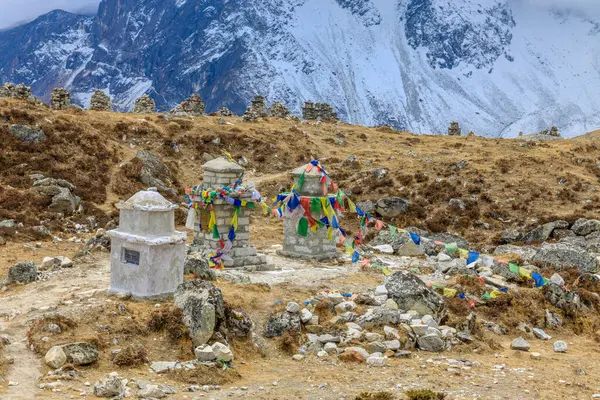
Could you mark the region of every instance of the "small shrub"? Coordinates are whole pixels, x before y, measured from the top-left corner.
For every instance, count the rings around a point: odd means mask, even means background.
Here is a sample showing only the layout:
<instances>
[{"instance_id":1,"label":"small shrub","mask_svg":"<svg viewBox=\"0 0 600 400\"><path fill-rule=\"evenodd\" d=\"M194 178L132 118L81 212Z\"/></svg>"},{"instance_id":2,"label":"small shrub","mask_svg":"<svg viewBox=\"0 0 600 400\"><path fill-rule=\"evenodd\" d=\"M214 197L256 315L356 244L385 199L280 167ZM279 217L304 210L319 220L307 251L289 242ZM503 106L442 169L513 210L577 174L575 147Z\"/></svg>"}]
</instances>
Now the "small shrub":
<instances>
[{"instance_id":1,"label":"small shrub","mask_svg":"<svg viewBox=\"0 0 600 400\"><path fill-rule=\"evenodd\" d=\"M428 389L423 390L410 390L405 393L409 400L444 400L446 397L446 395L442 393L434 392Z\"/></svg>"},{"instance_id":2,"label":"small shrub","mask_svg":"<svg viewBox=\"0 0 600 400\"><path fill-rule=\"evenodd\" d=\"M183 315L182 310L176 307L172 307L162 310L154 311L147 325L148 332L167 332L170 338L174 341L176 341L188 336L188 330L183 321Z\"/></svg>"},{"instance_id":3,"label":"small shrub","mask_svg":"<svg viewBox=\"0 0 600 400\"><path fill-rule=\"evenodd\" d=\"M113 363L118 366L124 367L127 366L138 366L148 362L147 356L147 352L142 345L128 345L128 346L115 355L113 359Z\"/></svg>"},{"instance_id":4,"label":"small shrub","mask_svg":"<svg viewBox=\"0 0 600 400\"><path fill-rule=\"evenodd\" d=\"M389 392L363 392L356 397L355 400L393 400L394 396Z\"/></svg>"}]
</instances>

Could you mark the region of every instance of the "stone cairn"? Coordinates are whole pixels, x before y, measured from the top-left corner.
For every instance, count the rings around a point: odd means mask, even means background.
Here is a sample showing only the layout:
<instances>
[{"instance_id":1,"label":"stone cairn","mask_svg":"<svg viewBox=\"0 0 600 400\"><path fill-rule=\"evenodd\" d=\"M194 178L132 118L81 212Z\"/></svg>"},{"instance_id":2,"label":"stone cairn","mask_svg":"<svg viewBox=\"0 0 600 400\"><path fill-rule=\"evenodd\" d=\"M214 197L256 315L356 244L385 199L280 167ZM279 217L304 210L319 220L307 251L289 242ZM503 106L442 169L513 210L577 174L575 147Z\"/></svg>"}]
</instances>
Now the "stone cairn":
<instances>
[{"instance_id":1,"label":"stone cairn","mask_svg":"<svg viewBox=\"0 0 600 400\"><path fill-rule=\"evenodd\" d=\"M473 131L469 131L467 135L468 136L476 136L474 132Z\"/></svg>"},{"instance_id":2,"label":"stone cairn","mask_svg":"<svg viewBox=\"0 0 600 400\"><path fill-rule=\"evenodd\" d=\"M458 122L454 121L453 120L450 124L450 126L448 129L448 136L461 136L461 129Z\"/></svg>"},{"instance_id":3,"label":"stone cairn","mask_svg":"<svg viewBox=\"0 0 600 400\"><path fill-rule=\"evenodd\" d=\"M154 113L156 110L155 101L146 94L144 95L137 99L135 102L133 113L146 114Z\"/></svg>"},{"instance_id":4,"label":"stone cairn","mask_svg":"<svg viewBox=\"0 0 600 400\"><path fill-rule=\"evenodd\" d=\"M71 102L70 93L64 88L54 88L51 94L51 98L50 105L53 110L62 110L67 109L71 106Z\"/></svg>"},{"instance_id":5,"label":"stone cairn","mask_svg":"<svg viewBox=\"0 0 600 400\"><path fill-rule=\"evenodd\" d=\"M286 118L290 115L290 111L286 108L284 104L278 102L274 102L268 110L267 114L269 117L282 118Z\"/></svg>"},{"instance_id":6,"label":"stone cairn","mask_svg":"<svg viewBox=\"0 0 600 400\"><path fill-rule=\"evenodd\" d=\"M171 114L182 116L200 116L204 115L205 111L205 103L201 99L199 95L194 93L185 101L181 103L170 111Z\"/></svg>"},{"instance_id":7,"label":"stone cairn","mask_svg":"<svg viewBox=\"0 0 600 400\"><path fill-rule=\"evenodd\" d=\"M558 127L556 126L552 126L548 131L548 129L540 131L539 133L542 135L546 135L554 137L561 137L560 132L559 134Z\"/></svg>"},{"instance_id":8,"label":"stone cairn","mask_svg":"<svg viewBox=\"0 0 600 400\"><path fill-rule=\"evenodd\" d=\"M96 90L91 97L90 106L90 110L99 111L110 111L112 108L111 100L109 96L105 94L105 92L101 90Z\"/></svg>"},{"instance_id":9,"label":"stone cairn","mask_svg":"<svg viewBox=\"0 0 600 400\"><path fill-rule=\"evenodd\" d=\"M320 103L306 102L302 110L303 115L303 119L308 120L333 121L338 120L338 115L334 112L333 107L326 103Z\"/></svg>"},{"instance_id":10,"label":"stone cairn","mask_svg":"<svg viewBox=\"0 0 600 400\"><path fill-rule=\"evenodd\" d=\"M30 102L36 102L38 101L32 93L31 88L26 86L23 84L15 85L11 83L6 83L0 87L0 98L11 98L29 101Z\"/></svg>"},{"instance_id":11,"label":"stone cairn","mask_svg":"<svg viewBox=\"0 0 600 400\"><path fill-rule=\"evenodd\" d=\"M264 96L258 95L253 98L250 105L246 110L243 117L244 121L249 122L257 122L258 118L262 118L267 116L266 109L266 102Z\"/></svg>"},{"instance_id":12,"label":"stone cairn","mask_svg":"<svg viewBox=\"0 0 600 400\"><path fill-rule=\"evenodd\" d=\"M233 112L226 107L223 107L215 113L216 116L225 117L229 117L233 116Z\"/></svg>"}]
</instances>

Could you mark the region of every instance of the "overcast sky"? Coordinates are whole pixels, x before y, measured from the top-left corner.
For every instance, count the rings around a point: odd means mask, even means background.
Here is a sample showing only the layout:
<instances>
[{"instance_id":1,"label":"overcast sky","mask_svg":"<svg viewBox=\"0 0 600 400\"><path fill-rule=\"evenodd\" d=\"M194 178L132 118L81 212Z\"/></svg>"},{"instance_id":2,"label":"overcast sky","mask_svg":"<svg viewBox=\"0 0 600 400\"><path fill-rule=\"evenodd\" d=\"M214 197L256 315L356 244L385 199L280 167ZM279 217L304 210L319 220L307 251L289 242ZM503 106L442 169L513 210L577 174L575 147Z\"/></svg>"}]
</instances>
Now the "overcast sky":
<instances>
[{"instance_id":1,"label":"overcast sky","mask_svg":"<svg viewBox=\"0 0 600 400\"><path fill-rule=\"evenodd\" d=\"M100 0L0 0L0 5L2 12L0 12L0 29L8 27L32 20L41 15L55 9L62 9L67 11L94 14L97 10ZM600 0L508 0L513 2L528 3L536 6L545 8L554 7L561 9L568 9L586 14L596 17L600 17Z\"/></svg>"},{"instance_id":2,"label":"overcast sky","mask_svg":"<svg viewBox=\"0 0 600 400\"><path fill-rule=\"evenodd\" d=\"M39 16L55 9L61 9L72 12L95 13L100 0L0 0L0 5L1 9L0 16L0 29L12 26L24 22L32 20Z\"/></svg>"}]
</instances>

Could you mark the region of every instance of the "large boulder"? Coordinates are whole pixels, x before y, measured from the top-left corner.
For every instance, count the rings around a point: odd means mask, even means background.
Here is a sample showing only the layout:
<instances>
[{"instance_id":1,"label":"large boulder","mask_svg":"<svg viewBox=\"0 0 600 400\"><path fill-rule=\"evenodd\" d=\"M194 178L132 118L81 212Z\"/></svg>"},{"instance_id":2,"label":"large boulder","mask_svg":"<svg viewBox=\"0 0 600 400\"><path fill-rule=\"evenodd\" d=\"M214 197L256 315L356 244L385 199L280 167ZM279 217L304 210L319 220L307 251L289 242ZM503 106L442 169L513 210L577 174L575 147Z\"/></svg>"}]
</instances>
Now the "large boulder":
<instances>
[{"instance_id":1,"label":"large boulder","mask_svg":"<svg viewBox=\"0 0 600 400\"><path fill-rule=\"evenodd\" d=\"M25 125L18 124L10 125L9 131L12 135L24 142L33 143L44 141L46 137L45 133L40 128L32 127Z\"/></svg>"},{"instance_id":2,"label":"large boulder","mask_svg":"<svg viewBox=\"0 0 600 400\"><path fill-rule=\"evenodd\" d=\"M553 268L559 271L565 269L577 267L584 272L596 272L598 265L598 260L593 256L583 249L566 244L560 243L556 244L544 244L533 258L533 262L540 266Z\"/></svg>"},{"instance_id":3,"label":"large boulder","mask_svg":"<svg viewBox=\"0 0 600 400\"><path fill-rule=\"evenodd\" d=\"M268 320L266 326L264 336L268 338L276 337L281 336L286 332L292 332L300 333L302 328L300 314L296 313L290 313L286 311L271 316Z\"/></svg>"},{"instance_id":4,"label":"large boulder","mask_svg":"<svg viewBox=\"0 0 600 400\"><path fill-rule=\"evenodd\" d=\"M386 279L385 286L388 291L388 297L394 300L401 310L413 310L423 315L429 314L434 315L439 322L446 315L446 307L443 298L427 287L425 283L415 275L407 271L396 271Z\"/></svg>"},{"instance_id":5,"label":"large boulder","mask_svg":"<svg viewBox=\"0 0 600 400\"><path fill-rule=\"evenodd\" d=\"M33 182L33 189L43 195L52 196L52 201L48 208L53 212L69 215L76 211L81 203L81 199L73 194L76 187L66 180L50 178L43 178Z\"/></svg>"},{"instance_id":6,"label":"large boulder","mask_svg":"<svg viewBox=\"0 0 600 400\"><path fill-rule=\"evenodd\" d=\"M568 222L560 220L558 221L550 222L537 227L531 231L524 235L523 240L526 243L540 243L546 241L551 235L555 229L564 229L569 227Z\"/></svg>"},{"instance_id":7,"label":"large boulder","mask_svg":"<svg viewBox=\"0 0 600 400\"><path fill-rule=\"evenodd\" d=\"M378 214L384 217L392 218L407 212L409 207L409 201L403 198L397 197L392 197L388 198L381 199L377 201L375 209Z\"/></svg>"},{"instance_id":8,"label":"large boulder","mask_svg":"<svg viewBox=\"0 0 600 400\"><path fill-rule=\"evenodd\" d=\"M86 342L76 342L61 346L61 347L67 358L67 362L72 364L76 366L83 365L87 365L95 362L98 358L99 353L97 348L94 344Z\"/></svg>"},{"instance_id":9,"label":"large boulder","mask_svg":"<svg viewBox=\"0 0 600 400\"><path fill-rule=\"evenodd\" d=\"M600 232L600 220L590 220L582 218L577 220L576 220L571 229L576 235L581 236L586 236L594 232Z\"/></svg>"},{"instance_id":10,"label":"large boulder","mask_svg":"<svg viewBox=\"0 0 600 400\"><path fill-rule=\"evenodd\" d=\"M211 281L216 281L216 274L214 270L210 269L208 262L202 255L198 254L194 254L186 258L184 265L184 274L194 274L200 279Z\"/></svg>"},{"instance_id":11,"label":"large boulder","mask_svg":"<svg viewBox=\"0 0 600 400\"><path fill-rule=\"evenodd\" d=\"M108 375L103 379L95 383L94 388L94 394L96 397L107 398L112 398L116 396L120 396L125 390L127 382L127 380L120 377L115 372Z\"/></svg>"},{"instance_id":12,"label":"large boulder","mask_svg":"<svg viewBox=\"0 0 600 400\"><path fill-rule=\"evenodd\" d=\"M37 280L37 267L35 263L31 262L21 262L16 264L9 268L8 275L3 284L8 284L17 283L26 284Z\"/></svg>"},{"instance_id":13,"label":"large boulder","mask_svg":"<svg viewBox=\"0 0 600 400\"><path fill-rule=\"evenodd\" d=\"M502 245L497 247L494 251L494 255L515 255L522 259L525 262L530 262L537 253L537 249L535 247L523 246L517 246L509 244L505 244L507 245Z\"/></svg>"},{"instance_id":14,"label":"large boulder","mask_svg":"<svg viewBox=\"0 0 600 400\"><path fill-rule=\"evenodd\" d=\"M222 295L221 290L209 282L201 280L194 280L185 282L179 286L174 295L174 301L176 306L182 309L183 313L183 321L189 329L194 348L206 343L212 338L214 331L219 331L221 327L225 327L225 308Z\"/></svg>"},{"instance_id":15,"label":"large boulder","mask_svg":"<svg viewBox=\"0 0 600 400\"><path fill-rule=\"evenodd\" d=\"M382 307L378 307L367 313L359 317L356 322L358 325L365 329L369 329L386 325L397 325L400 321L400 316L399 312L400 311Z\"/></svg>"}]
</instances>

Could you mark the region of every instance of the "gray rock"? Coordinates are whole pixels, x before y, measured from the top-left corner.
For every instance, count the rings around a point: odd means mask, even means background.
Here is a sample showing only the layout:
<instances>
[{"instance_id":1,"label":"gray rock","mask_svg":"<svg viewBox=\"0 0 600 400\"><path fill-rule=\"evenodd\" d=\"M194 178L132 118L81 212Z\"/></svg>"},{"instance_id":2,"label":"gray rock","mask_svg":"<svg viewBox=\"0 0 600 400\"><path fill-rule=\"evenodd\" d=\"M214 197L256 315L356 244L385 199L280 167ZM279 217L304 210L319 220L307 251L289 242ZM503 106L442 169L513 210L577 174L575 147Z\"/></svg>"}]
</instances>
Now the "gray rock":
<instances>
[{"instance_id":1,"label":"gray rock","mask_svg":"<svg viewBox=\"0 0 600 400\"><path fill-rule=\"evenodd\" d=\"M383 367L384 365L384 358L385 357L372 355L368 357L366 362L367 364L368 365L372 367Z\"/></svg>"},{"instance_id":2,"label":"gray rock","mask_svg":"<svg viewBox=\"0 0 600 400\"><path fill-rule=\"evenodd\" d=\"M250 317L246 314L242 312L234 310L226 306L226 324L228 331L228 335L235 337L242 338L246 338L250 336L254 325Z\"/></svg>"},{"instance_id":3,"label":"gray rock","mask_svg":"<svg viewBox=\"0 0 600 400\"><path fill-rule=\"evenodd\" d=\"M537 253L537 249L533 247L525 246L516 246L508 244L506 245L502 245L497 247L494 251L494 255L502 255L511 254L519 256L522 260L526 262L530 262Z\"/></svg>"},{"instance_id":4,"label":"gray rock","mask_svg":"<svg viewBox=\"0 0 600 400\"><path fill-rule=\"evenodd\" d=\"M324 351L326 351L329 355L333 355L337 354L338 350L337 346L335 343L329 342L324 345Z\"/></svg>"},{"instance_id":5,"label":"gray rock","mask_svg":"<svg viewBox=\"0 0 600 400\"><path fill-rule=\"evenodd\" d=\"M140 172L140 179L143 184L149 187L156 187L160 191L169 193L173 195L177 194L177 191L171 187L173 183L173 175L169 168L162 161L158 156L150 152L140 150L136 154L136 158L141 161L142 165Z\"/></svg>"},{"instance_id":6,"label":"gray rock","mask_svg":"<svg viewBox=\"0 0 600 400\"><path fill-rule=\"evenodd\" d=\"M352 301L345 301L340 303L335 306L335 310L339 313L342 313L354 310L356 308L356 304Z\"/></svg>"},{"instance_id":7,"label":"gray rock","mask_svg":"<svg viewBox=\"0 0 600 400\"><path fill-rule=\"evenodd\" d=\"M513 340L511 345L511 349L521 351L529 351L531 347L529 343L524 339L520 337Z\"/></svg>"},{"instance_id":8,"label":"gray rock","mask_svg":"<svg viewBox=\"0 0 600 400\"><path fill-rule=\"evenodd\" d=\"M208 362L212 361L216 359L216 357L211 346L207 344L203 344L203 345L196 347L194 351L197 360L201 362Z\"/></svg>"},{"instance_id":9,"label":"gray rock","mask_svg":"<svg viewBox=\"0 0 600 400\"><path fill-rule=\"evenodd\" d=\"M18 124L14 124L9 127L9 132L14 136L24 142L33 143L44 141L46 137L45 133L39 128L32 127L25 125Z\"/></svg>"},{"instance_id":10,"label":"gray rock","mask_svg":"<svg viewBox=\"0 0 600 400\"><path fill-rule=\"evenodd\" d=\"M102 380L95 383L94 388L94 395L97 397L110 398L121 395L125 390L126 385L127 381L114 374L110 374Z\"/></svg>"},{"instance_id":11,"label":"gray rock","mask_svg":"<svg viewBox=\"0 0 600 400\"><path fill-rule=\"evenodd\" d=\"M544 244L533 258L533 262L543 267L549 267L558 270L566 269L576 267L585 272L596 272L598 265L598 260L586 251L576 247L564 244Z\"/></svg>"},{"instance_id":12,"label":"gray rock","mask_svg":"<svg viewBox=\"0 0 600 400\"><path fill-rule=\"evenodd\" d=\"M0 228L7 228L11 229L16 227L16 223L14 219L6 219L8 220L4 220L0 221Z\"/></svg>"},{"instance_id":13,"label":"gray rock","mask_svg":"<svg viewBox=\"0 0 600 400\"><path fill-rule=\"evenodd\" d=\"M175 370L177 368L178 364L177 362L172 362L160 361L158 362L152 362L151 366L150 367L155 373L159 374L167 372L171 370Z\"/></svg>"},{"instance_id":14,"label":"gray rock","mask_svg":"<svg viewBox=\"0 0 600 400\"><path fill-rule=\"evenodd\" d=\"M554 350L554 352L561 353L566 353L567 351L567 343L563 341L556 341L553 346Z\"/></svg>"},{"instance_id":15,"label":"gray rock","mask_svg":"<svg viewBox=\"0 0 600 400\"><path fill-rule=\"evenodd\" d=\"M368 329L374 327L386 325L394 325L398 324L399 320L399 312L396 310L392 310L384 308L377 308L370 312L365 314L359 317L356 322L359 325L363 328Z\"/></svg>"},{"instance_id":16,"label":"gray rock","mask_svg":"<svg viewBox=\"0 0 600 400\"><path fill-rule=\"evenodd\" d=\"M371 342L366 345L366 350L370 353L384 353L387 349L386 345L382 342Z\"/></svg>"},{"instance_id":17,"label":"gray rock","mask_svg":"<svg viewBox=\"0 0 600 400\"><path fill-rule=\"evenodd\" d=\"M543 292L546 299L549 302L554 306L564 311L565 313L570 314L581 307L581 304L579 296L573 292L566 291L563 287L552 282L548 282L543 288Z\"/></svg>"},{"instance_id":18,"label":"gray rock","mask_svg":"<svg viewBox=\"0 0 600 400\"><path fill-rule=\"evenodd\" d=\"M222 295L221 290L209 282L201 280L194 280L185 282L179 286L174 295L174 304L183 310L183 320L189 330L193 345L197 347L208 342L215 331L220 331L220 328L226 326L226 321L225 308Z\"/></svg>"},{"instance_id":19,"label":"gray rock","mask_svg":"<svg viewBox=\"0 0 600 400\"><path fill-rule=\"evenodd\" d=\"M395 339L393 340L391 340L383 342L387 350L396 350L400 349L401 344L399 340Z\"/></svg>"},{"instance_id":20,"label":"gray rock","mask_svg":"<svg viewBox=\"0 0 600 400\"><path fill-rule=\"evenodd\" d=\"M214 270L210 269L209 265L207 260L199 254L195 254L187 257L184 264L184 274L194 274L200 279L210 281L216 281L216 274Z\"/></svg>"},{"instance_id":21,"label":"gray rock","mask_svg":"<svg viewBox=\"0 0 600 400\"><path fill-rule=\"evenodd\" d=\"M589 220L581 218L576 221L571 228L574 233L579 236L586 236L594 232L600 231L600 220Z\"/></svg>"},{"instance_id":22,"label":"gray rock","mask_svg":"<svg viewBox=\"0 0 600 400\"><path fill-rule=\"evenodd\" d=\"M168 395L162 387L163 385L148 384L142 389L138 393L138 397L140 398L159 399L166 398Z\"/></svg>"},{"instance_id":23,"label":"gray rock","mask_svg":"<svg viewBox=\"0 0 600 400\"><path fill-rule=\"evenodd\" d=\"M533 332L535 336L539 339L544 340L550 340L552 337L546 333L541 329L537 328L533 328Z\"/></svg>"},{"instance_id":24,"label":"gray rock","mask_svg":"<svg viewBox=\"0 0 600 400\"><path fill-rule=\"evenodd\" d=\"M67 359L67 362L72 364L76 366L85 365L91 364L97 360L99 355L96 345L86 342L77 342L60 346L66 355Z\"/></svg>"},{"instance_id":25,"label":"gray rock","mask_svg":"<svg viewBox=\"0 0 600 400\"><path fill-rule=\"evenodd\" d=\"M400 309L407 310L414 310L422 314L430 314L439 321L445 316L446 312L445 302L440 296L427 287L424 282L412 273L405 271L396 271L386 279L385 286L388 291L388 296L394 300L398 305Z\"/></svg>"},{"instance_id":26,"label":"gray rock","mask_svg":"<svg viewBox=\"0 0 600 400\"><path fill-rule=\"evenodd\" d=\"M466 210L466 208L465 204L462 200L454 198L449 200L449 206L455 209L455 210L462 211Z\"/></svg>"},{"instance_id":27,"label":"gray rock","mask_svg":"<svg viewBox=\"0 0 600 400\"><path fill-rule=\"evenodd\" d=\"M286 306L286 311L290 313L296 313L299 311L299 307L298 303L292 302L288 302Z\"/></svg>"},{"instance_id":28,"label":"gray rock","mask_svg":"<svg viewBox=\"0 0 600 400\"><path fill-rule=\"evenodd\" d=\"M510 244L523 241L523 236L519 231L515 230L507 230L502 233L500 241L504 244Z\"/></svg>"},{"instance_id":29,"label":"gray rock","mask_svg":"<svg viewBox=\"0 0 600 400\"><path fill-rule=\"evenodd\" d=\"M329 356L329 353L325 352L327 351L322 350L318 352L317 351L317 356L321 358L323 358Z\"/></svg>"},{"instance_id":30,"label":"gray rock","mask_svg":"<svg viewBox=\"0 0 600 400\"><path fill-rule=\"evenodd\" d=\"M473 338L472 337L469 333L465 332L457 332L456 336L461 342L466 343L468 344L473 342Z\"/></svg>"},{"instance_id":31,"label":"gray rock","mask_svg":"<svg viewBox=\"0 0 600 400\"><path fill-rule=\"evenodd\" d=\"M526 243L540 243L546 241L551 235L554 229L561 229L568 228L569 224L565 221L556 221L547 223L538 227L524 235L523 240Z\"/></svg>"},{"instance_id":32,"label":"gray rock","mask_svg":"<svg viewBox=\"0 0 600 400\"><path fill-rule=\"evenodd\" d=\"M8 275L4 283L4 284L8 284L17 283L26 284L37 280L37 267L35 263L31 262L21 262L16 264L9 268Z\"/></svg>"},{"instance_id":33,"label":"gray rock","mask_svg":"<svg viewBox=\"0 0 600 400\"><path fill-rule=\"evenodd\" d=\"M482 321L483 327L488 330L498 335L506 335L509 331L504 327L496 323L488 321Z\"/></svg>"},{"instance_id":34,"label":"gray rock","mask_svg":"<svg viewBox=\"0 0 600 400\"><path fill-rule=\"evenodd\" d=\"M455 243L459 246L457 247L467 249L471 247L470 246L469 242L463 238L452 234L446 233L440 233L428 237L433 241L438 241L450 244Z\"/></svg>"},{"instance_id":35,"label":"gray rock","mask_svg":"<svg viewBox=\"0 0 600 400\"><path fill-rule=\"evenodd\" d=\"M325 334L318 336L317 340L321 343L325 344L326 343L339 343L341 342L341 338L339 336L335 336L328 334Z\"/></svg>"},{"instance_id":36,"label":"gray rock","mask_svg":"<svg viewBox=\"0 0 600 400\"><path fill-rule=\"evenodd\" d=\"M221 360L228 362L233 361L234 356L230 348L222 343L217 342L212 345L212 349L216 359Z\"/></svg>"},{"instance_id":37,"label":"gray rock","mask_svg":"<svg viewBox=\"0 0 600 400\"><path fill-rule=\"evenodd\" d=\"M392 218L398 216L407 212L409 207L409 201L403 198L397 197L391 197L378 200L376 204L376 212L380 215L384 217Z\"/></svg>"},{"instance_id":38,"label":"gray rock","mask_svg":"<svg viewBox=\"0 0 600 400\"><path fill-rule=\"evenodd\" d=\"M281 312L270 317L267 322L265 331L264 336L268 338L282 336L284 332L295 331L296 333L300 333L302 328L301 324L300 315L296 313Z\"/></svg>"},{"instance_id":39,"label":"gray rock","mask_svg":"<svg viewBox=\"0 0 600 400\"><path fill-rule=\"evenodd\" d=\"M410 358L412 354L410 351L406 350L399 350L395 353L394 357L401 358Z\"/></svg>"},{"instance_id":40,"label":"gray rock","mask_svg":"<svg viewBox=\"0 0 600 400\"><path fill-rule=\"evenodd\" d=\"M554 273L550 279L550 281L560 286L562 286L565 284L564 280L559 274L555 273Z\"/></svg>"},{"instance_id":41,"label":"gray rock","mask_svg":"<svg viewBox=\"0 0 600 400\"><path fill-rule=\"evenodd\" d=\"M439 352L443 350L445 346L444 342L439 335L433 334L429 334L422 336L417 339L417 343L420 350L426 351Z\"/></svg>"},{"instance_id":42,"label":"gray rock","mask_svg":"<svg viewBox=\"0 0 600 400\"><path fill-rule=\"evenodd\" d=\"M44 178L33 182L33 189L43 195L52 196L52 200L48 208L51 212L61 213L68 215L72 214L78 208L81 203L81 199L73 194L76 187L64 179Z\"/></svg>"},{"instance_id":43,"label":"gray rock","mask_svg":"<svg viewBox=\"0 0 600 400\"><path fill-rule=\"evenodd\" d=\"M301 321L305 324L309 323L313 316L313 314L307 309L305 308L301 310Z\"/></svg>"},{"instance_id":44,"label":"gray rock","mask_svg":"<svg viewBox=\"0 0 600 400\"><path fill-rule=\"evenodd\" d=\"M563 325L563 321L561 316L555 313L552 313L550 310L546 309L545 312L545 326L550 329L555 329Z\"/></svg>"}]
</instances>

